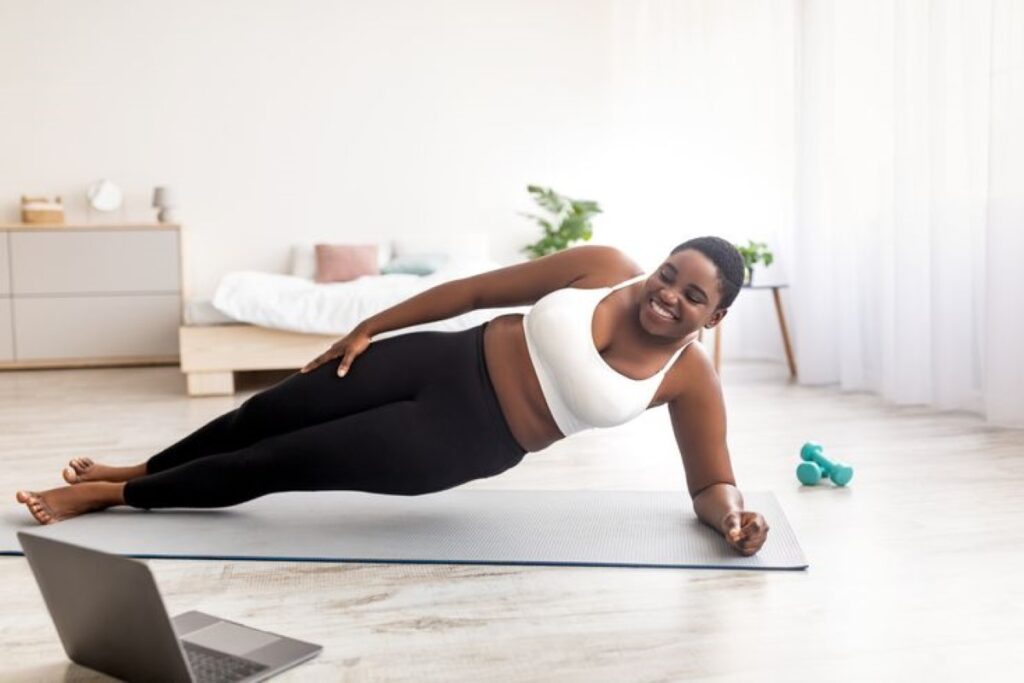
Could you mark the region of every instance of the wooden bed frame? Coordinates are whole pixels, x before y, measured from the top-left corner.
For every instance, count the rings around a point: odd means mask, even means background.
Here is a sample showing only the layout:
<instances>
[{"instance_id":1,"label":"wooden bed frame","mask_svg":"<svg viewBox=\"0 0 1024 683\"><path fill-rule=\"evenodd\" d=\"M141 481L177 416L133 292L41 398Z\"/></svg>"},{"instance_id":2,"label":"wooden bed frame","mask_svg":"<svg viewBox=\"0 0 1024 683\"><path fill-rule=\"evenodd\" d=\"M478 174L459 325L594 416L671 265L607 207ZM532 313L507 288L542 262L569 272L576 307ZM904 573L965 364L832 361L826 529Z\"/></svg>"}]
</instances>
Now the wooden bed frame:
<instances>
[{"instance_id":1,"label":"wooden bed frame","mask_svg":"<svg viewBox=\"0 0 1024 683\"><path fill-rule=\"evenodd\" d=\"M191 396L230 395L234 393L234 371L298 369L327 349L341 335L324 335L286 331L239 323L218 325L184 325L179 328L180 366L187 379L187 393Z\"/></svg>"}]
</instances>

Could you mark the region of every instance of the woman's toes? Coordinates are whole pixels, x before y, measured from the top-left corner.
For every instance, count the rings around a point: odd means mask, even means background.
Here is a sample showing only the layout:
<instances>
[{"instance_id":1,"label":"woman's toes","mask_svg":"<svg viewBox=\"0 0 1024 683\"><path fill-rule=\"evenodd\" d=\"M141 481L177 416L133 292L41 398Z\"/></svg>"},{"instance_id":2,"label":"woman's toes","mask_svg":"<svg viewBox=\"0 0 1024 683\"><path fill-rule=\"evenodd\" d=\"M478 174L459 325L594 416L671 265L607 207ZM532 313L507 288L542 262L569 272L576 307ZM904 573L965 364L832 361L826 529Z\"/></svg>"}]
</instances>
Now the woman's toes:
<instances>
[{"instance_id":1,"label":"woman's toes","mask_svg":"<svg viewBox=\"0 0 1024 683\"><path fill-rule=\"evenodd\" d=\"M74 458L69 462L69 466L62 471L62 476L65 481L70 484L75 484L93 480L88 473L95 463L89 458Z\"/></svg>"},{"instance_id":2,"label":"woman's toes","mask_svg":"<svg viewBox=\"0 0 1024 683\"><path fill-rule=\"evenodd\" d=\"M62 473L64 480L70 484L74 484L78 483L82 481L81 477L78 472L74 466L69 466L64 469Z\"/></svg>"},{"instance_id":3,"label":"woman's toes","mask_svg":"<svg viewBox=\"0 0 1024 683\"><path fill-rule=\"evenodd\" d=\"M26 504L30 512L37 521L43 524L48 524L53 521L53 517L44 505L41 498L34 492L24 491L18 491L16 495L19 502Z\"/></svg>"}]
</instances>

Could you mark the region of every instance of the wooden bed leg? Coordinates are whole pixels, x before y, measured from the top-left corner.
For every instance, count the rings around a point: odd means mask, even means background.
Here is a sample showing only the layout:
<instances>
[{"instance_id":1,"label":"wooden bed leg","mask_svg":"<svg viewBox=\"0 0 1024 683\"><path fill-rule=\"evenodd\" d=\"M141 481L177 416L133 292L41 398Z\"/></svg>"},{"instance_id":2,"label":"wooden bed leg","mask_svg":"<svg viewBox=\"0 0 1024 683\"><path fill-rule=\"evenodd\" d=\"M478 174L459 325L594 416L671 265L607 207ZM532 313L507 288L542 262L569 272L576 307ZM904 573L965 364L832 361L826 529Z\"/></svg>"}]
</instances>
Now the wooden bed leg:
<instances>
[{"instance_id":1,"label":"wooden bed leg","mask_svg":"<svg viewBox=\"0 0 1024 683\"><path fill-rule=\"evenodd\" d=\"M234 381L233 372L227 371L225 372L193 372L187 373L187 392L189 396L230 395L234 393Z\"/></svg>"}]
</instances>

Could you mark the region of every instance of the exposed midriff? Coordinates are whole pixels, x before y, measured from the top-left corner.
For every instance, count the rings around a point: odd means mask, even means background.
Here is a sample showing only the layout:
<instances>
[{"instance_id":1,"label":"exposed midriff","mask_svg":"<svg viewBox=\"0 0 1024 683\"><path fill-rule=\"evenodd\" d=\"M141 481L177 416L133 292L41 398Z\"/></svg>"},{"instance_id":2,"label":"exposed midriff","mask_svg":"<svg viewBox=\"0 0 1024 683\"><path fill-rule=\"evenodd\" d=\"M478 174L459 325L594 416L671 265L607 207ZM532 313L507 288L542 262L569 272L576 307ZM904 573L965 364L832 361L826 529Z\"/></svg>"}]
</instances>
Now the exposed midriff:
<instances>
[{"instance_id":1,"label":"exposed midriff","mask_svg":"<svg viewBox=\"0 0 1024 683\"><path fill-rule=\"evenodd\" d=\"M528 452L538 451L563 438L545 401L539 381L533 368L526 343L522 314L508 314L495 317L487 325L484 331L484 347L485 361L498 401L514 439Z\"/></svg>"}]
</instances>

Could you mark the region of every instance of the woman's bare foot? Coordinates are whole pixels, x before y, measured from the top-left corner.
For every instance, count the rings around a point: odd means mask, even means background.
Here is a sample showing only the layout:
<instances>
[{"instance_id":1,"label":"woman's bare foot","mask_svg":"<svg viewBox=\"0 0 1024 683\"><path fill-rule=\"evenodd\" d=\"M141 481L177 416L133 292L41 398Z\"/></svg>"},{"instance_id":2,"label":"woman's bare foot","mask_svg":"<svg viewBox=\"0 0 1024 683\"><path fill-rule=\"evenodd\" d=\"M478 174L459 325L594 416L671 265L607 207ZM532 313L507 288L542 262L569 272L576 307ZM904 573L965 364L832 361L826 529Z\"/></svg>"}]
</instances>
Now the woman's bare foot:
<instances>
[{"instance_id":1,"label":"woman's bare foot","mask_svg":"<svg viewBox=\"0 0 1024 683\"><path fill-rule=\"evenodd\" d=\"M108 466L96 463L91 458L73 458L62 472L63 479L70 484L79 484L85 482L126 482L146 474L145 464L136 466L120 467Z\"/></svg>"},{"instance_id":2,"label":"woman's bare foot","mask_svg":"<svg viewBox=\"0 0 1024 683\"><path fill-rule=\"evenodd\" d=\"M19 490L16 494L17 501L24 504L40 524L48 524L67 519L88 512L100 510L116 505L124 504L123 493L124 483L91 482L73 486L66 486L42 492Z\"/></svg>"}]
</instances>

